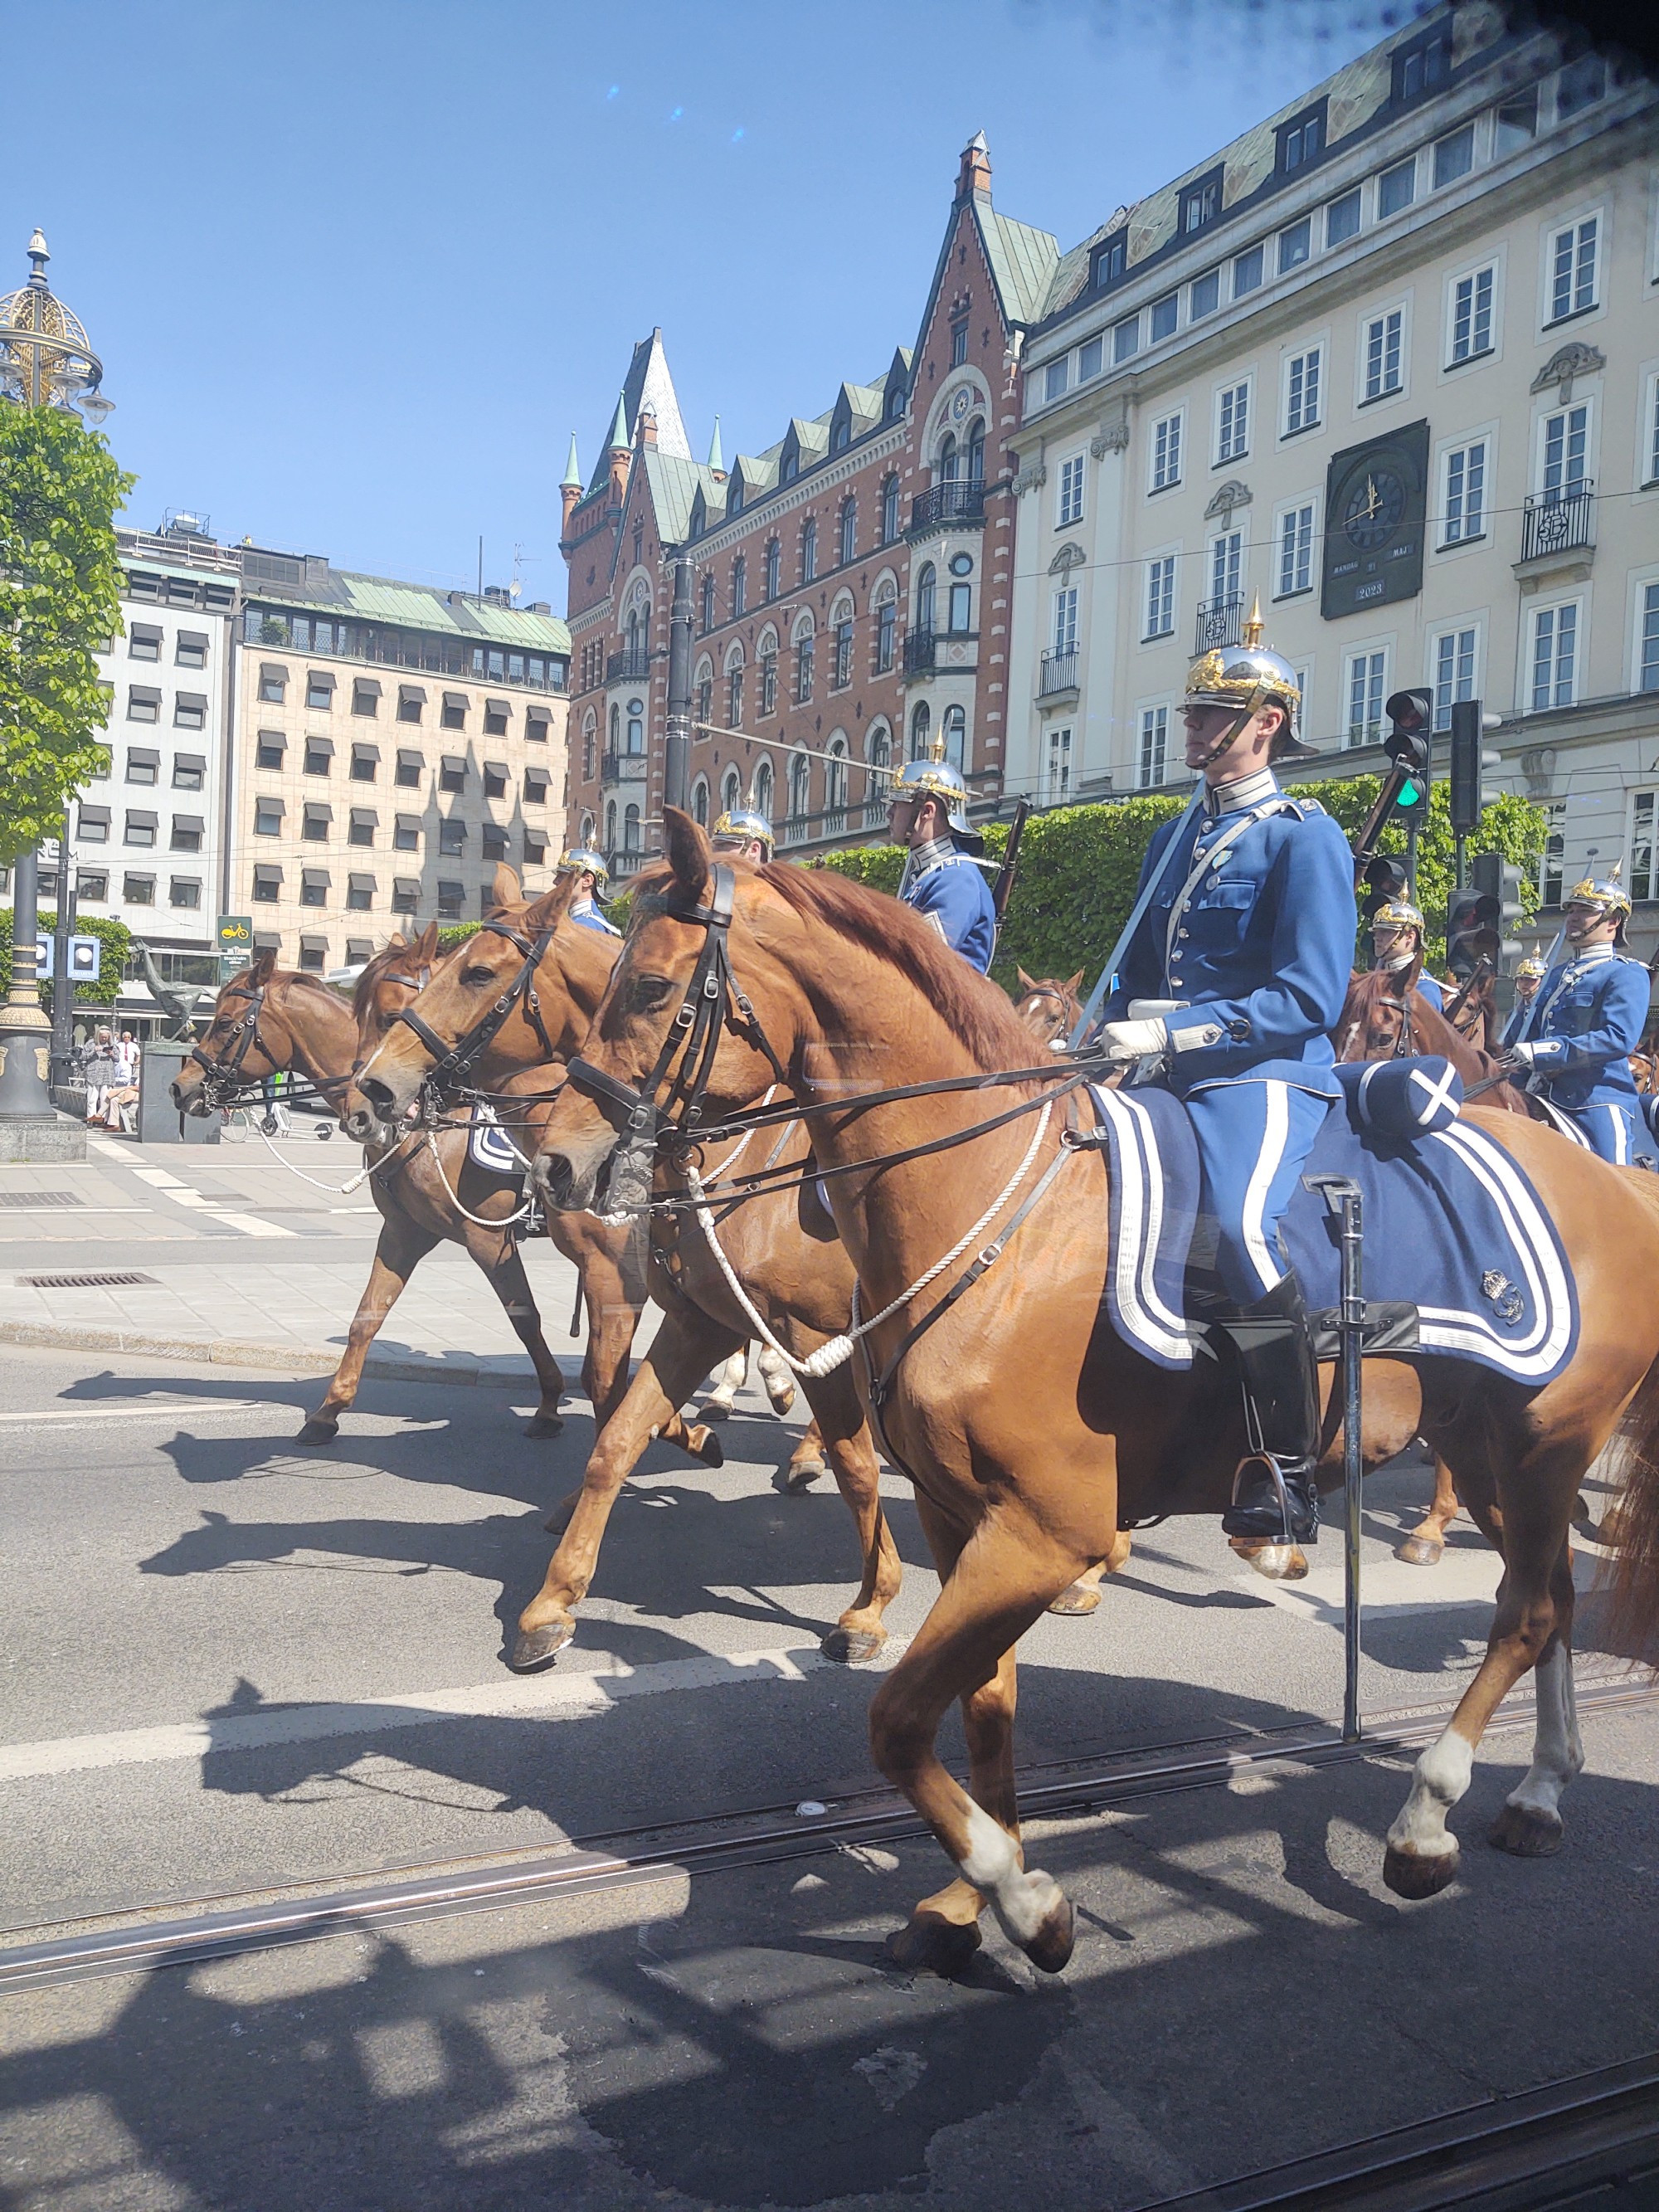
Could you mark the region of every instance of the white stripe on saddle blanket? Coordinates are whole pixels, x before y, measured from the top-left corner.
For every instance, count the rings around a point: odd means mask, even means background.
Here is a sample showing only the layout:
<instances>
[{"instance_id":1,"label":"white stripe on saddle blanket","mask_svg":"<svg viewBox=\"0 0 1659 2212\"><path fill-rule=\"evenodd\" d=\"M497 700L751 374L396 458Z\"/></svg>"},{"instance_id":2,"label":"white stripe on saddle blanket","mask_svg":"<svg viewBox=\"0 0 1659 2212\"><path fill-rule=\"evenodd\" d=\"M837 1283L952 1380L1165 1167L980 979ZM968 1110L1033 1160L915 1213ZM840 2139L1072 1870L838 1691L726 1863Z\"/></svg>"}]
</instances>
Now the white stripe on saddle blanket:
<instances>
[{"instance_id":1,"label":"white stripe on saddle blanket","mask_svg":"<svg viewBox=\"0 0 1659 2212\"><path fill-rule=\"evenodd\" d=\"M475 1103L469 1146L469 1158L473 1164L486 1172L516 1179L521 1175L526 1164L510 1133L500 1125L494 1109L483 1100Z\"/></svg>"}]
</instances>

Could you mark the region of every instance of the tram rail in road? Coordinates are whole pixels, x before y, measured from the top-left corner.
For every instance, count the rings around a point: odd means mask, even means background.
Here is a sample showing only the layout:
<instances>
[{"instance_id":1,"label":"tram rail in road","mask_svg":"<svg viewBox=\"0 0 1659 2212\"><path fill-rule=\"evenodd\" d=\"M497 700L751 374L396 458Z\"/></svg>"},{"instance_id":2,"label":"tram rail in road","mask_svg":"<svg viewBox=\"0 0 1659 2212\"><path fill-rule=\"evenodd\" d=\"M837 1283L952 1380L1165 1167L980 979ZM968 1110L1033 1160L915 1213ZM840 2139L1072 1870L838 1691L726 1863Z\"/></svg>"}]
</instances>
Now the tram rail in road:
<instances>
[{"instance_id":1,"label":"tram rail in road","mask_svg":"<svg viewBox=\"0 0 1659 2212\"><path fill-rule=\"evenodd\" d=\"M566 1852L514 1854L444 1865L352 1889L270 1892L196 1900L207 1910L173 1919L149 1914L76 1922L43 1942L0 1948L0 1996L72 1980L149 1971L424 1920L722 1870L917 1835L925 1830L911 1806L884 1792L868 1803L853 1800L810 1814L781 1804L723 1813L677 1826L635 1827L576 1839ZM1164 1792L1224 1787L1239 1775L1290 1759L1314 1768L1418 1750L1441 1732L1455 1703L1439 1699L1367 1717L1368 1734L1350 1741L1332 1730L1297 1729L1022 1769L1018 1796L1023 1819L1070 1817ZM1583 1682L1577 1693L1580 1716L1659 1702L1659 1683L1624 1669ZM1532 1697L1518 1692L1498 1708L1487 1733L1527 1729L1535 1717ZM28 1931L0 1931L0 1943Z\"/></svg>"}]
</instances>

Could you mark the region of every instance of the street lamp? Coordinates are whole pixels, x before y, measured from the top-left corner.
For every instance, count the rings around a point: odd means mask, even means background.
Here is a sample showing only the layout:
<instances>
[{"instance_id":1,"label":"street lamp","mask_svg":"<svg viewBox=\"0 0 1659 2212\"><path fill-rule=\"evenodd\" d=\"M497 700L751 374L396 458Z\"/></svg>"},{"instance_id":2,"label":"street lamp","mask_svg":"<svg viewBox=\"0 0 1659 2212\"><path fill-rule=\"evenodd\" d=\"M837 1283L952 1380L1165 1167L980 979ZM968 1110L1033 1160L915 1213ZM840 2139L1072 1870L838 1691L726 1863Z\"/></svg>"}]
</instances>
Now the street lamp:
<instances>
[{"instance_id":1,"label":"street lamp","mask_svg":"<svg viewBox=\"0 0 1659 2212\"><path fill-rule=\"evenodd\" d=\"M68 933L72 925L69 823L66 814L60 844L56 999L62 1019L51 1024L40 1007L36 951L39 913L39 855L33 847L14 860L12 976L6 1000L0 1007L0 1160L59 1160L85 1157L85 1124L53 1109L50 1088L51 1050L47 1041L56 1025L65 1043L70 1033L73 983L68 974ZM95 430L112 409L100 391L102 368L78 319L51 292L45 270L50 257L45 237L37 228L28 244L31 273L24 287L0 299L0 399L24 405L79 409Z\"/></svg>"}]
</instances>

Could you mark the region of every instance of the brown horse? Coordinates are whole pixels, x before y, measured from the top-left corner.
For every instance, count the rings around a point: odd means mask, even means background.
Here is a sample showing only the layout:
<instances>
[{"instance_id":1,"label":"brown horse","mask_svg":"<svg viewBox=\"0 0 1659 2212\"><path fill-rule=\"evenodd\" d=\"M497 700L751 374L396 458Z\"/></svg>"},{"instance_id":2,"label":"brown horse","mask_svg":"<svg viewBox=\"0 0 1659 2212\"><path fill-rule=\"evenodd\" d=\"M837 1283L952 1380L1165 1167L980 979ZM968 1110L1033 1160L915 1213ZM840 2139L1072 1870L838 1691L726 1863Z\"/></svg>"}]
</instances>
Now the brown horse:
<instances>
[{"instance_id":1,"label":"brown horse","mask_svg":"<svg viewBox=\"0 0 1659 2212\"><path fill-rule=\"evenodd\" d=\"M1013 1939L1042 1969L1062 1967L1073 1947L1073 1910L1053 1878L1023 1866L1015 1799L1012 1731L1016 1640L1109 1543L1120 1520L1158 1510L1219 1514L1248 1445L1237 1392L1212 1361L1180 1374L1152 1369L1102 1320L1110 1183L1100 1150L1065 1145L1066 1115L1029 1085L903 1096L904 1088L1024 1067L1030 1042L1000 994L975 976L914 916L830 872L769 866L737 872L728 957L753 1019L728 1016L702 1077L686 1077L712 1117L752 1109L773 1085L775 1054L810 1121L837 1224L858 1271L865 1347L890 1454L908 1472L944 1586L925 1623L873 1698L869 1722L876 1764L916 1807L955 1864L958 1878L917 1906L896 1949L902 1959L957 1966L974 1947L988 1898ZM1659 1192L1517 1115L1475 1110L1470 1117L1523 1165L1560 1231L1577 1281L1581 1328L1575 1358L1559 1378L1536 1390L1466 1362L1429 1354L1368 1361L1364 1458L1376 1466L1419 1431L1431 1435L1505 1566L1486 1657L1443 1733L1419 1760L1409 1797L1389 1832L1383 1876L1400 1894L1421 1898L1446 1886L1459 1856L1444 1816L1468 1789L1475 1748L1499 1700L1534 1668L1540 1717L1533 1763L1491 1832L1499 1847L1530 1856L1559 1844L1560 1792L1583 1763L1571 1706L1570 1516L1581 1475L1629 1412L1638 1437L1638 1476L1625 1500L1619 1596L1641 1634L1659 1628L1659 1304L1629 1295L1659 1270ZM635 1091L648 1082L704 957L714 857L701 829L668 809L669 866L637 883L631 932L583 1053L602 1080ZM536 1176L555 1204L592 1203L617 1143L623 1110L587 1079L568 1087L550 1114ZM934 1748L940 1720L959 1698L969 1749L971 1795L956 1784ZM1326 1367L1322 1474L1338 1480L1341 1406ZM955 1295L970 1246L990 1256L965 1296Z\"/></svg>"},{"instance_id":2,"label":"brown horse","mask_svg":"<svg viewBox=\"0 0 1659 2212\"><path fill-rule=\"evenodd\" d=\"M1083 1009L1079 993L1084 975L1081 969L1066 981L1033 979L1021 968L1017 969L1019 990L1012 995L1017 1015L1042 1045L1070 1034L1081 1017Z\"/></svg>"}]
</instances>

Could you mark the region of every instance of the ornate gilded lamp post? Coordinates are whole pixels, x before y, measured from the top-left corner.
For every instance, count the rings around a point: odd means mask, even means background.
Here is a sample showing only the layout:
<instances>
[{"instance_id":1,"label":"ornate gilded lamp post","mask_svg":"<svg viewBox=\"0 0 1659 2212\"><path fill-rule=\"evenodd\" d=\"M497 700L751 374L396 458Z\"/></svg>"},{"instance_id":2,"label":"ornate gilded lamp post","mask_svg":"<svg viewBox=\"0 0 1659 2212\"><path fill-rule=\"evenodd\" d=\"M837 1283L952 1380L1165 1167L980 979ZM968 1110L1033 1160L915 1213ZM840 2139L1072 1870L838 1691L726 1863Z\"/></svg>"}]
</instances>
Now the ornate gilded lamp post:
<instances>
[{"instance_id":1,"label":"ornate gilded lamp post","mask_svg":"<svg viewBox=\"0 0 1659 2212\"><path fill-rule=\"evenodd\" d=\"M85 1156L85 1125L54 1110L49 1088L52 1025L40 1008L35 951L38 926L38 854L33 848L14 861L12 976L5 1004L0 1007L0 1160L63 1159ZM36 229L28 245L31 274L24 287L0 299L0 398L27 406L77 407L95 429L113 406L100 392L102 368L78 319L51 292L45 271L49 255L45 237ZM58 990L67 1040L73 988L66 975L73 902L66 813L60 845Z\"/></svg>"}]
</instances>

